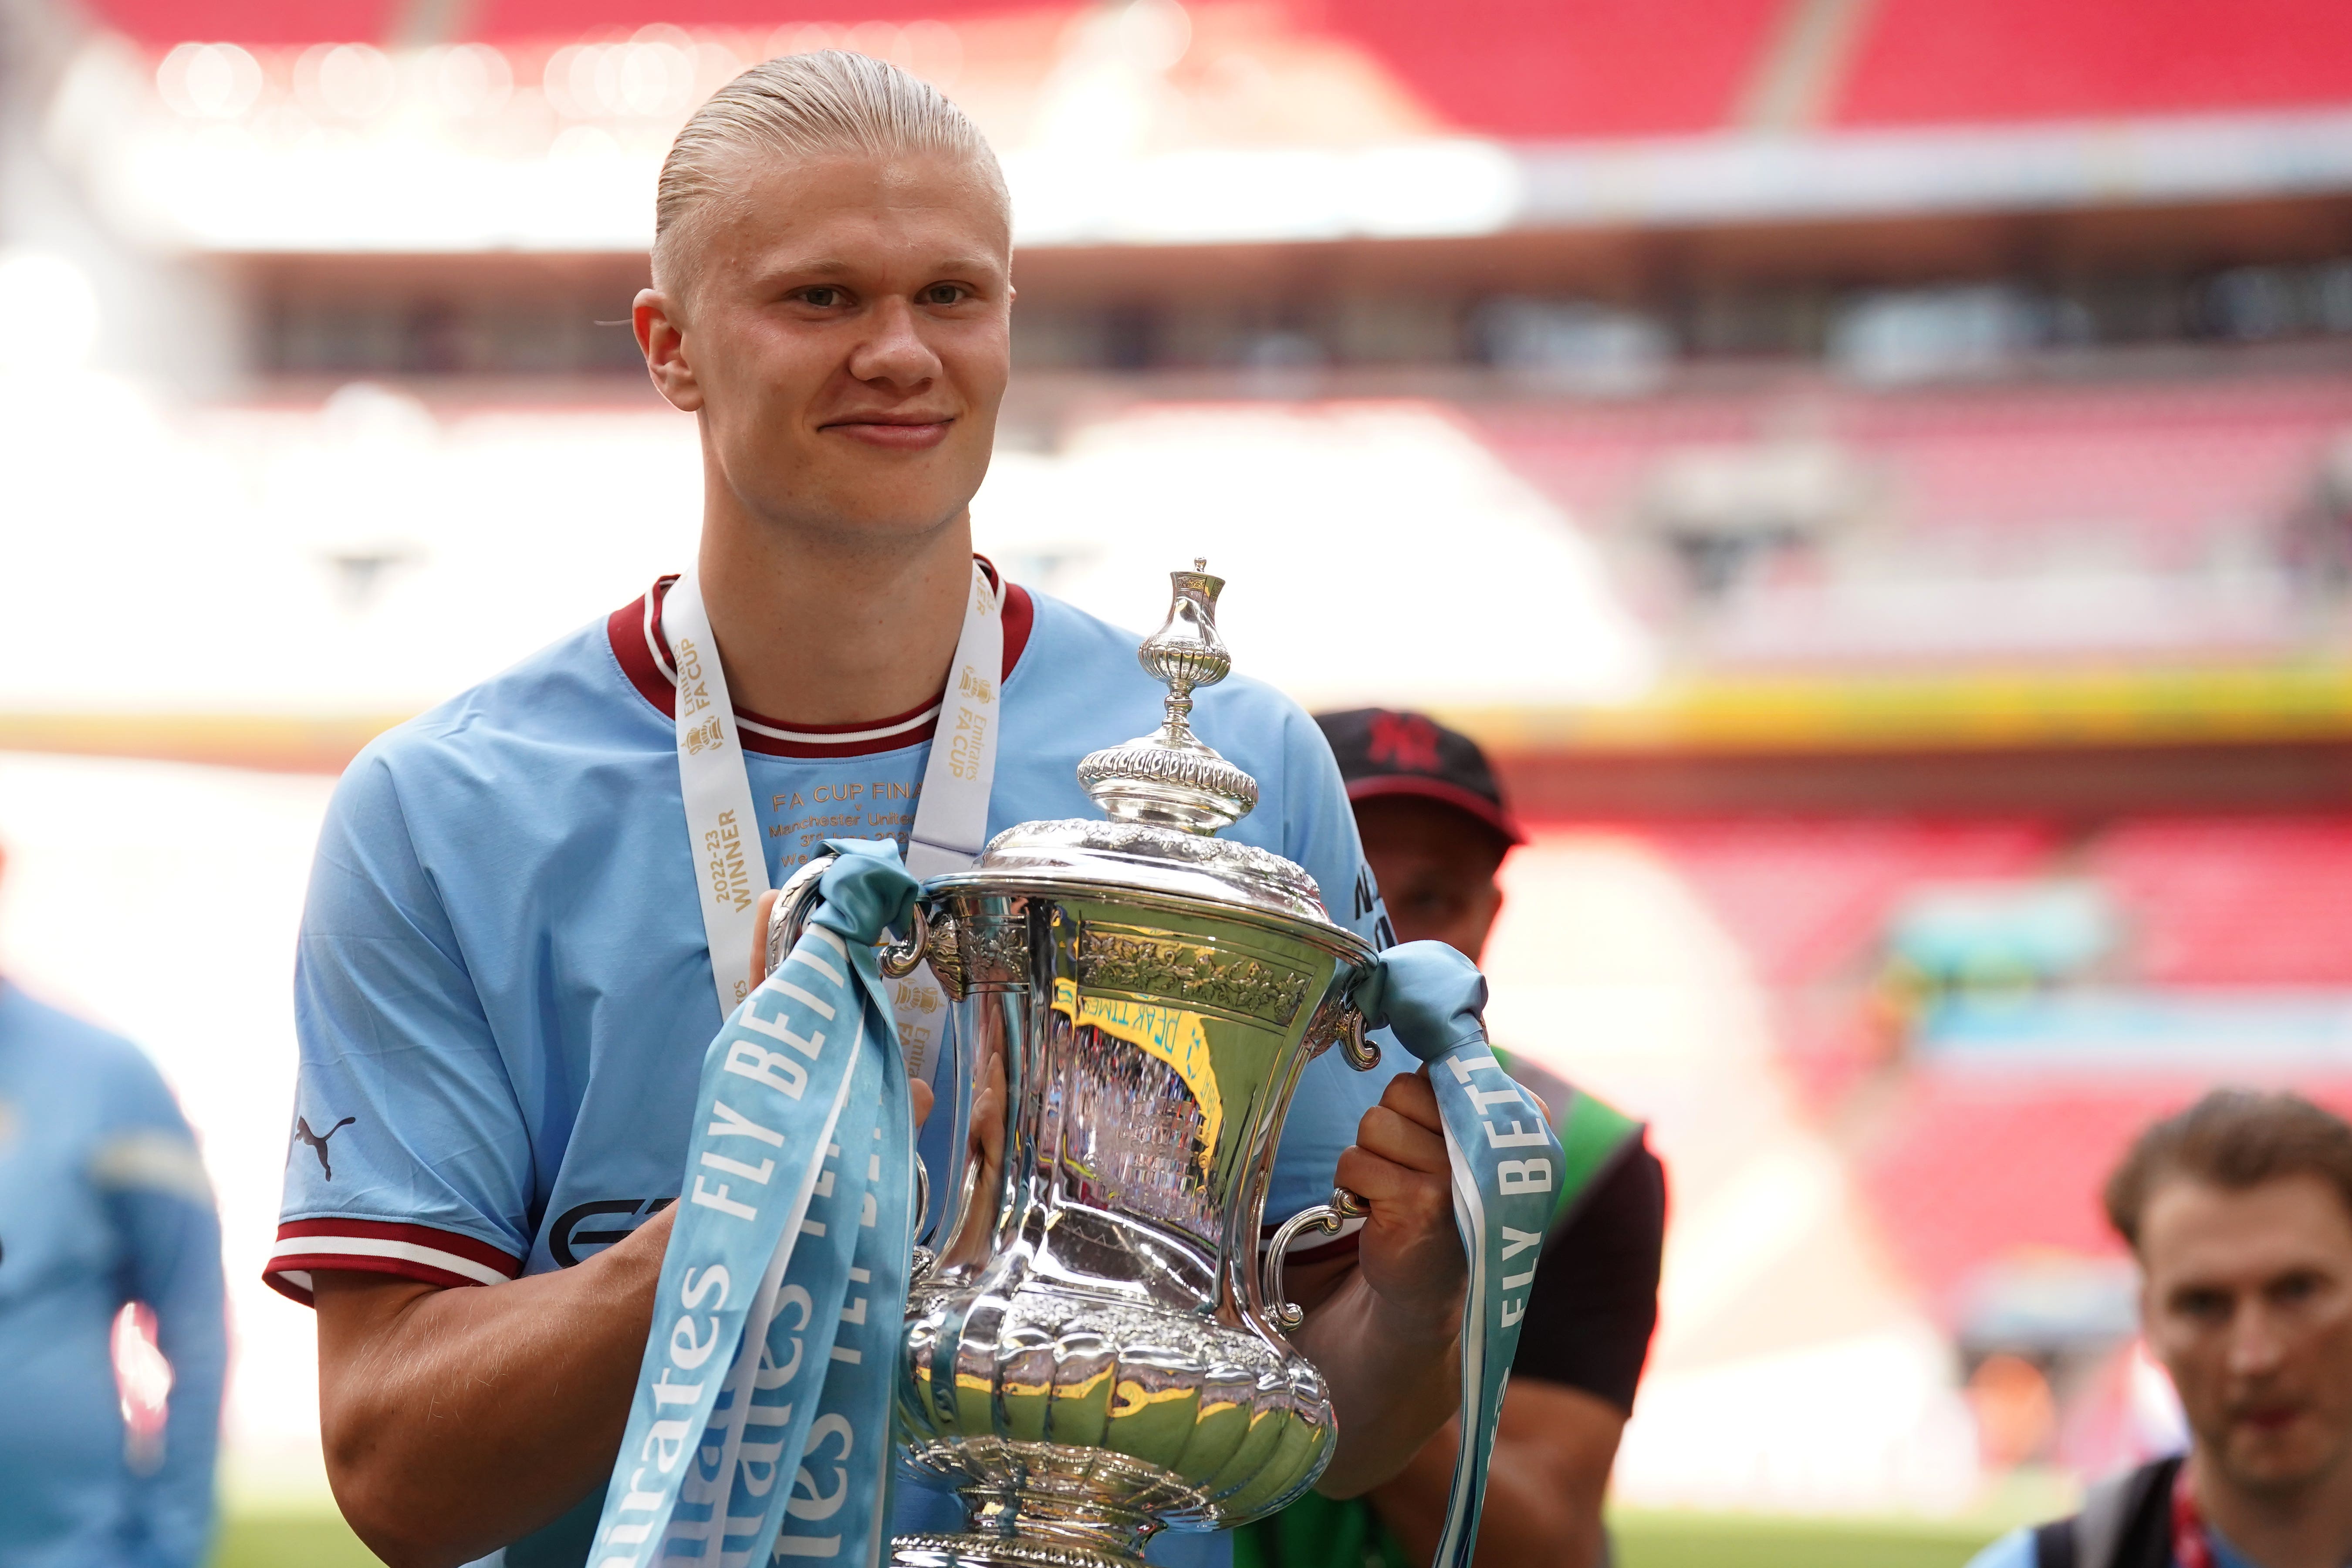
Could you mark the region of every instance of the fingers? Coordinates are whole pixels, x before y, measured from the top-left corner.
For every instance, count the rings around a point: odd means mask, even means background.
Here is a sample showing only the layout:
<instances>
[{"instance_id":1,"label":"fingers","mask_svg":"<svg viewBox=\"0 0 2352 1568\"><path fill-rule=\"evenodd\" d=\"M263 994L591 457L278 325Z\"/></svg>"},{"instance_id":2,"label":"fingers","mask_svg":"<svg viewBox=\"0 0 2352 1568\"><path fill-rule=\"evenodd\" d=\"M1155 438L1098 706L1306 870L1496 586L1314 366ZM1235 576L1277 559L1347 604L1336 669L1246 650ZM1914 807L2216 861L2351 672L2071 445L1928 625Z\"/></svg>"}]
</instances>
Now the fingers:
<instances>
[{"instance_id":1,"label":"fingers","mask_svg":"<svg viewBox=\"0 0 2352 1568\"><path fill-rule=\"evenodd\" d=\"M926 1123L934 1103L934 1090L929 1083L917 1080L909 1083L914 1125L919 1129Z\"/></svg>"},{"instance_id":2,"label":"fingers","mask_svg":"<svg viewBox=\"0 0 2352 1568\"><path fill-rule=\"evenodd\" d=\"M1334 1170L1337 1184L1357 1194L1369 1205L1379 1222L1417 1230L1421 1224L1443 1216L1451 1226L1450 1181L1396 1163L1357 1145L1343 1151Z\"/></svg>"},{"instance_id":3,"label":"fingers","mask_svg":"<svg viewBox=\"0 0 2352 1568\"><path fill-rule=\"evenodd\" d=\"M1442 1113L1429 1077L1430 1068L1424 1063L1415 1073L1392 1078L1382 1095L1381 1105L1433 1132L1442 1132Z\"/></svg>"},{"instance_id":4,"label":"fingers","mask_svg":"<svg viewBox=\"0 0 2352 1568\"><path fill-rule=\"evenodd\" d=\"M1425 1078L1408 1075L1391 1080L1380 1104L1366 1112L1360 1121L1356 1147L1412 1171L1451 1177L1434 1094Z\"/></svg>"}]
</instances>

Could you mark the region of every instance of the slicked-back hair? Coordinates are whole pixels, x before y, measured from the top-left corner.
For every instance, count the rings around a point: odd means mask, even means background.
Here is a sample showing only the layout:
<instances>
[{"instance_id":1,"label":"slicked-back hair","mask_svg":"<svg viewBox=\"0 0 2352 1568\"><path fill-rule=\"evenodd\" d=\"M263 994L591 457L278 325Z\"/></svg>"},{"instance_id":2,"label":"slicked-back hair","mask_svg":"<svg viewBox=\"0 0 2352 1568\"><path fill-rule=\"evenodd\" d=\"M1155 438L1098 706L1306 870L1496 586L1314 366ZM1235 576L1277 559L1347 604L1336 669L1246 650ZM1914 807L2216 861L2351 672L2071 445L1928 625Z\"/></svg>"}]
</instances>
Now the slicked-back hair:
<instances>
[{"instance_id":1,"label":"slicked-back hair","mask_svg":"<svg viewBox=\"0 0 2352 1568\"><path fill-rule=\"evenodd\" d=\"M2279 1179L2306 1175L2317 1177L2332 1185L2352 1217L2352 1124L2294 1093L2217 1089L2183 1110L2152 1124L2140 1134L2105 1184L2104 1201L2107 1217L2117 1233L2137 1251L2145 1208L2155 1188L2167 1178L2187 1178L2226 1190L2242 1191Z\"/></svg>"},{"instance_id":2,"label":"slicked-back hair","mask_svg":"<svg viewBox=\"0 0 2352 1568\"><path fill-rule=\"evenodd\" d=\"M746 166L762 156L798 159L848 155L877 157L938 155L967 163L978 174L1010 226L1009 195L998 160L972 121L933 87L894 65L860 54L826 50L777 58L750 68L714 93L683 126L665 160L657 184L652 268L656 286L674 292L690 285L703 230L739 197Z\"/></svg>"}]
</instances>

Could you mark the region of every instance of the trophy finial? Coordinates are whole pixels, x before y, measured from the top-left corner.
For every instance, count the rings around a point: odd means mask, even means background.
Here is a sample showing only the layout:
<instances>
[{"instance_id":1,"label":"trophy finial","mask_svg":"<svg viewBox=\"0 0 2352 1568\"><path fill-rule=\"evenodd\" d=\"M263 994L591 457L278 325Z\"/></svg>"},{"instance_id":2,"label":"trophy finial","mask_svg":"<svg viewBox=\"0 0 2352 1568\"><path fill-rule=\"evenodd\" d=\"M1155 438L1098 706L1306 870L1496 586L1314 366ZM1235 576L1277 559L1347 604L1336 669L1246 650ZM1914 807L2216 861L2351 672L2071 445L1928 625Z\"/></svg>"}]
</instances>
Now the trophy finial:
<instances>
[{"instance_id":1,"label":"trophy finial","mask_svg":"<svg viewBox=\"0 0 2352 1568\"><path fill-rule=\"evenodd\" d=\"M1137 655L1143 668L1169 688L1163 723L1155 733L1087 755L1076 771L1080 783L1100 808L1110 817L1211 834L1249 814L1258 800L1256 782L1192 734L1189 725L1193 689L1215 684L1229 673L1232 662L1215 626L1214 610L1224 580L1205 573L1205 558L1195 558L1194 571L1172 571L1171 608L1160 627L1140 644Z\"/></svg>"}]
</instances>

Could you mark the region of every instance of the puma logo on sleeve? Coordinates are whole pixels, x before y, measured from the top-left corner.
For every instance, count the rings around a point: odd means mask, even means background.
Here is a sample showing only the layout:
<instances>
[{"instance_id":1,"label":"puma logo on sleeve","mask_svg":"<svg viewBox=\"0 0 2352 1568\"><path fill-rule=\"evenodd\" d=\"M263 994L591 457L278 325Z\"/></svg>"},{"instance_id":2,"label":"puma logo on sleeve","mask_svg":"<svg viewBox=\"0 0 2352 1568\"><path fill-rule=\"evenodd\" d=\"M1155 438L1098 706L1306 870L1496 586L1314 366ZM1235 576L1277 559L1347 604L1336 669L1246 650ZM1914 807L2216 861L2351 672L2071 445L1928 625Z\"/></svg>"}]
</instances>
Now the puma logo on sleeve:
<instances>
[{"instance_id":1,"label":"puma logo on sleeve","mask_svg":"<svg viewBox=\"0 0 2352 1568\"><path fill-rule=\"evenodd\" d=\"M354 1123L356 1117L346 1116L333 1124L324 1133L313 1132L305 1119L298 1116L295 1141L312 1149L320 1163L323 1179L330 1181L333 1180L328 1143L341 1128Z\"/></svg>"}]
</instances>

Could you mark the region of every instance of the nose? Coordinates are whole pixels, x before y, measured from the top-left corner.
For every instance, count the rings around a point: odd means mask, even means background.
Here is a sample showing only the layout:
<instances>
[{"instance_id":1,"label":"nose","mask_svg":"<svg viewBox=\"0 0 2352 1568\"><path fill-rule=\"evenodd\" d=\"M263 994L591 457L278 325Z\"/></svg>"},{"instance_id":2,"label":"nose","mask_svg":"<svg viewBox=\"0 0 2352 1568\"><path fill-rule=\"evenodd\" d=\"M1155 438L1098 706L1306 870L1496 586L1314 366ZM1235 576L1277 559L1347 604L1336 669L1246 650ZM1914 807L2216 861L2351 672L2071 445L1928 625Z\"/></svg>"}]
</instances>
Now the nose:
<instances>
[{"instance_id":1,"label":"nose","mask_svg":"<svg viewBox=\"0 0 2352 1568\"><path fill-rule=\"evenodd\" d=\"M2267 1305L2257 1300L2242 1307L2231 1325L2228 1344L2228 1370L2233 1377L2257 1379L2268 1376L2278 1368L2284 1357L2284 1333Z\"/></svg>"},{"instance_id":2,"label":"nose","mask_svg":"<svg viewBox=\"0 0 2352 1568\"><path fill-rule=\"evenodd\" d=\"M909 392L918 390L940 373L939 357L921 333L919 318L908 300L898 296L886 296L869 314L870 330L851 355L847 369L860 381Z\"/></svg>"}]
</instances>

